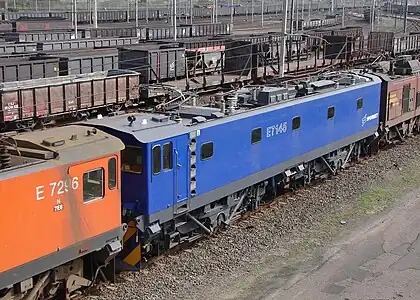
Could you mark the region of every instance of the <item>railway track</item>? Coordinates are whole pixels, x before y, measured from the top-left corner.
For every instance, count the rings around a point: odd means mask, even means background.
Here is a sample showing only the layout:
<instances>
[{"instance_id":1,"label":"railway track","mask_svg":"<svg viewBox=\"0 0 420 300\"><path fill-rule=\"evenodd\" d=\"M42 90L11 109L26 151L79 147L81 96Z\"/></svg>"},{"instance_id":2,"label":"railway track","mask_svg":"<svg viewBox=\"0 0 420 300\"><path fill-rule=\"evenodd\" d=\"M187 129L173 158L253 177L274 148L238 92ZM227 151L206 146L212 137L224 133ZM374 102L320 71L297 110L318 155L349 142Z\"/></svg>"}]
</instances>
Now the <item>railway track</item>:
<instances>
[{"instance_id":1,"label":"railway track","mask_svg":"<svg viewBox=\"0 0 420 300\"><path fill-rule=\"evenodd\" d=\"M420 19L416 19L412 18L413 19L410 19L408 23L407 30L408 33L413 32L420 32ZM398 29L398 33L404 33L404 29L400 29L399 31Z\"/></svg>"},{"instance_id":2,"label":"railway track","mask_svg":"<svg viewBox=\"0 0 420 300\"><path fill-rule=\"evenodd\" d=\"M420 32L420 19L412 17L407 17L407 31L408 33L413 32ZM395 19L400 20L404 20L404 17L392 15L386 15L385 17L392 19L394 19L394 23L395 21ZM401 28L397 30L396 29L396 33L403 34L405 29Z\"/></svg>"}]
</instances>

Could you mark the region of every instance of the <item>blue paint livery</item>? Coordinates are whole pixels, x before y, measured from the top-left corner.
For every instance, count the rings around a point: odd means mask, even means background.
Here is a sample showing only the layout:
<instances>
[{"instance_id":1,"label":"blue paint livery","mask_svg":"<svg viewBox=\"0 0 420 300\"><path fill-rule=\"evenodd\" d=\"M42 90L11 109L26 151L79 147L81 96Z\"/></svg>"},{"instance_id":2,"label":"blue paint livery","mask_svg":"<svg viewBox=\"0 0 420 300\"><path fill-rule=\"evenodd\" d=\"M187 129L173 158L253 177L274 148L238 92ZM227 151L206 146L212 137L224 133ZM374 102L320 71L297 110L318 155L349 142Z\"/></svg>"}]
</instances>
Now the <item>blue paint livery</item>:
<instances>
[{"instance_id":1,"label":"blue paint livery","mask_svg":"<svg viewBox=\"0 0 420 300\"><path fill-rule=\"evenodd\" d=\"M214 190L317 149L321 149L330 144L366 131L366 137L376 132L379 122L380 93L381 85L380 79L372 75L373 81L313 95L306 97L251 110L201 124L190 126L170 120L165 123L153 124L150 115L138 114L136 124L129 128L124 116L92 121L90 124L121 138L125 144L143 147L143 174L129 174L122 172L122 195L125 208L132 210L135 215L150 216L173 206L187 199L194 201L195 197L190 198L190 132L196 133L197 175L197 196L210 193ZM172 141L172 169L163 171L156 175L152 174L152 148L157 145L161 146ZM213 156L206 160L201 160L201 144L213 142ZM251 145L251 131L261 127L261 141ZM292 119L300 117L300 127L294 130ZM328 119L328 109L334 107L334 116ZM358 107L358 99L363 99L363 107Z\"/></svg>"}]
</instances>

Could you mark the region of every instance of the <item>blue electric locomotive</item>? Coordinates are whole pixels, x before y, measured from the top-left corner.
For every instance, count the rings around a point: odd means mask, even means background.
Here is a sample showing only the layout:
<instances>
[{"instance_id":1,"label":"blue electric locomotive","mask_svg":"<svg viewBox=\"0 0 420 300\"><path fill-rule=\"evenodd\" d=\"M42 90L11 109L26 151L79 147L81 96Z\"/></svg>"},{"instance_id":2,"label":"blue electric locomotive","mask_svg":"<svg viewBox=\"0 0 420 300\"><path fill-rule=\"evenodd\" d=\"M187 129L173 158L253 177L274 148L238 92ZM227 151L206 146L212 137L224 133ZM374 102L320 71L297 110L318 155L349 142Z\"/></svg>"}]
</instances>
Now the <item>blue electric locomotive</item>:
<instances>
[{"instance_id":1,"label":"blue electric locomotive","mask_svg":"<svg viewBox=\"0 0 420 300\"><path fill-rule=\"evenodd\" d=\"M381 79L374 75L356 71L327 74L315 81L281 87L266 87L229 96L219 104L219 108L209 107L183 106L172 115L139 113L133 115L112 117L90 121L88 125L97 127L121 139L126 147L122 154L122 195L125 217L135 221L144 253L162 248L169 248L185 240L193 240L204 233L209 233L230 221L243 211L255 209L261 202L274 197L285 188L304 184L328 172L334 173L352 159L357 159L376 138L379 122Z\"/></svg>"}]
</instances>

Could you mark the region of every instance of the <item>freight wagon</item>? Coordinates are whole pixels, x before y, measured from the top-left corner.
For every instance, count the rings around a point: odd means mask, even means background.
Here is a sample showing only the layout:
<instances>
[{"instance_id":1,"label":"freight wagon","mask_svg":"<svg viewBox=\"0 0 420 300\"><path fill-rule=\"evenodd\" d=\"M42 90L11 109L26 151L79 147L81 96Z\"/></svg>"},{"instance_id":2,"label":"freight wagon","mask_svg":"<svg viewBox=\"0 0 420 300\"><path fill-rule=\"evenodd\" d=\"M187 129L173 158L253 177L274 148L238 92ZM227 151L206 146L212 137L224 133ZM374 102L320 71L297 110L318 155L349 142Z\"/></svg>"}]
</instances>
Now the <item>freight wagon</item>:
<instances>
[{"instance_id":1,"label":"freight wagon","mask_svg":"<svg viewBox=\"0 0 420 300\"><path fill-rule=\"evenodd\" d=\"M395 37L393 43L393 51L394 55L401 54L405 53L404 54L417 52L420 47L420 34L416 34L418 35L409 35L405 36Z\"/></svg>"},{"instance_id":2,"label":"freight wagon","mask_svg":"<svg viewBox=\"0 0 420 300\"><path fill-rule=\"evenodd\" d=\"M42 122L46 119L58 116L84 118L91 109L105 108L112 109L116 106L120 106L130 102L136 102L139 98L139 76L137 72L116 70L112 70L107 72L99 72L87 74L66 76L5 83L0 84L0 123L9 128L18 124L23 125L33 123L34 119Z\"/></svg>"},{"instance_id":3,"label":"freight wagon","mask_svg":"<svg viewBox=\"0 0 420 300\"><path fill-rule=\"evenodd\" d=\"M39 32L12 32L3 34L4 38L6 42L17 42L21 43L30 42L51 41L70 40L76 39L75 33L67 30L68 31L61 31ZM77 40L78 39L84 38L83 32L79 31L77 36Z\"/></svg>"},{"instance_id":4,"label":"freight wagon","mask_svg":"<svg viewBox=\"0 0 420 300\"><path fill-rule=\"evenodd\" d=\"M195 49L185 49L185 54L188 74L191 78L200 74L211 74L222 71L224 64L224 54L225 46L216 46L212 47L206 47Z\"/></svg>"},{"instance_id":5,"label":"freight wagon","mask_svg":"<svg viewBox=\"0 0 420 300\"><path fill-rule=\"evenodd\" d=\"M66 30L70 29L72 25L70 21L66 19L60 18L50 18L52 17L42 18L20 17L19 19L12 21L12 30L16 32L38 31L61 30Z\"/></svg>"},{"instance_id":6,"label":"freight wagon","mask_svg":"<svg viewBox=\"0 0 420 300\"><path fill-rule=\"evenodd\" d=\"M376 53L388 52L391 53L394 51L394 40L395 36L393 32L370 32L368 38L367 48L368 46L368 52L373 54Z\"/></svg>"},{"instance_id":7,"label":"freight wagon","mask_svg":"<svg viewBox=\"0 0 420 300\"><path fill-rule=\"evenodd\" d=\"M318 19L312 19L308 21L305 21L304 26L305 29L312 29L322 27L322 21L324 20Z\"/></svg>"},{"instance_id":8,"label":"freight wagon","mask_svg":"<svg viewBox=\"0 0 420 300\"><path fill-rule=\"evenodd\" d=\"M118 69L118 50L114 48L105 48L103 49L88 50L66 51L51 51L40 53L41 56L59 58L59 76L73 75Z\"/></svg>"},{"instance_id":9,"label":"freight wagon","mask_svg":"<svg viewBox=\"0 0 420 300\"><path fill-rule=\"evenodd\" d=\"M11 21L20 19L20 18L24 19L25 18L38 18L36 19L43 18L47 18L51 17L51 14L47 12L36 12L32 11L30 12L3 12L2 15L2 19Z\"/></svg>"},{"instance_id":10,"label":"freight wagon","mask_svg":"<svg viewBox=\"0 0 420 300\"><path fill-rule=\"evenodd\" d=\"M158 82L185 76L185 48L171 47L163 49L160 48L155 45L141 45L137 46L118 48L119 56L119 69L126 69L135 71L141 73L141 83L149 83Z\"/></svg>"},{"instance_id":11,"label":"freight wagon","mask_svg":"<svg viewBox=\"0 0 420 300\"><path fill-rule=\"evenodd\" d=\"M71 49L75 50L80 49L89 49L109 47L116 47L120 46L138 44L140 39L136 38L132 38L126 37L128 38L112 38L90 39L75 40L65 41L52 41L42 42L37 44L37 50L40 51L70 50Z\"/></svg>"},{"instance_id":12,"label":"freight wagon","mask_svg":"<svg viewBox=\"0 0 420 300\"><path fill-rule=\"evenodd\" d=\"M170 27L147 27L149 28L145 28L145 34L144 39L149 41L155 40L168 39L173 38L173 29Z\"/></svg>"},{"instance_id":13,"label":"freight wagon","mask_svg":"<svg viewBox=\"0 0 420 300\"><path fill-rule=\"evenodd\" d=\"M175 43L174 41L169 39L167 40L162 40L158 41L158 44L169 44L173 45L176 44L183 48L188 49L194 50L194 49L198 50L203 48L208 49L212 47L223 46L227 43L228 43L230 39L229 38L217 37L207 37L209 38L204 38L200 39L196 38L191 38L177 39Z\"/></svg>"},{"instance_id":14,"label":"freight wagon","mask_svg":"<svg viewBox=\"0 0 420 300\"><path fill-rule=\"evenodd\" d=\"M175 42L171 40L162 40L154 44L150 43L146 45L139 45L138 50L147 48L149 49L155 49L160 52L163 50L178 48L182 48L184 51L184 55L182 59L186 65L186 71L188 71L189 76L193 76L205 73L212 73L221 71L223 65L222 61L225 48L225 44L229 42L228 40L220 40L214 39L202 40L190 38L185 39L180 39ZM141 68L139 58L131 59L125 64L121 57L127 55L124 53L120 55L120 68L133 68L133 70L137 70L137 68ZM186 73L182 74L184 69L181 67L177 73L176 77L182 77L186 76ZM158 80L169 80L165 76ZM157 81L157 79L152 76L152 82ZM122 49L120 50L123 52L126 50ZM157 75L159 73L154 70ZM182 57L179 54L178 57ZM141 62L143 65L145 62ZM132 65L133 62L135 66Z\"/></svg>"},{"instance_id":15,"label":"freight wagon","mask_svg":"<svg viewBox=\"0 0 420 300\"><path fill-rule=\"evenodd\" d=\"M233 24L227 23L215 23L213 24L195 24L194 27L194 32L191 32L191 36L203 37L204 36L226 35L229 35L233 33Z\"/></svg>"},{"instance_id":16,"label":"freight wagon","mask_svg":"<svg viewBox=\"0 0 420 300\"><path fill-rule=\"evenodd\" d=\"M84 29L84 31L89 32L89 34L91 38L98 38L119 37L142 37L141 32L142 28L128 27L110 27L108 28L98 28Z\"/></svg>"},{"instance_id":17,"label":"freight wagon","mask_svg":"<svg viewBox=\"0 0 420 300\"><path fill-rule=\"evenodd\" d=\"M37 44L35 43L16 44L14 43L0 43L0 54L4 54L21 53L33 53L37 51Z\"/></svg>"},{"instance_id":18,"label":"freight wagon","mask_svg":"<svg viewBox=\"0 0 420 300\"><path fill-rule=\"evenodd\" d=\"M14 20L23 17L49 18L53 17L63 18L69 20L73 19L71 11L56 11L54 12L3 12L1 16L2 20ZM98 23L121 22L127 22L127 19L131 21L135 19L136 14L134 10L130 9L127 17L127 10L99 10L98 11ZM143 6L138 9L139 19L144 20L147 18L150 20L166 20L172 14L170 9L166 7L155 8L149 7L148 12ZM261 7L257 4L253 9L248 5L244 6L238 6L233 9L234 17L239 16L250 16L252 12L256 15L261 13ZM212 15L212 8L208 7L193 7L192 12L193 18L205 18L210 19ZM90 11L77 10L77 19L79 23L84 24L92 23L93 15ZM264 5L264 13L267 15L271 14L278 15L282 10L282 6L278 4ZM184 17L190 15L190 8L186 7L177 7L177 16ZM231 16L231 11L230 7L218 7L218 16ZM368 8L365 2L358 0L346 6L352 8ZM327 11L331 9L330 4L318 4L315 10L322 11ZM307 6L304 11L308 11ZM337 8L340 9L340 4Z\"/></svg>"},{"instance_id":19,"label":"freight wagon","mask_svg":"<svg viewBox=\"0 0 420 300\"><path fill-rule=\"evenodd\" d=\"M59 58L42 58L30 56L24 56L22 57L0 57L0 82L22 81L26 80L58 76L59 70Z\"/></svg>"},{"instance_id":20,"label":"freight wagon","mask_svg":"<svg viewBox=\"0 0 420 300\"><path fill-rule=\"evenodd\" d=\"M181 25L177 27L177 37L181 38L198 37L205 37L219 35L229 35L233 33L233 28L231 24L227 23L215 23L213 24L203 24L185 25ZM168 39L173 38L173 28L169 26L163 26L161 27L146 27L144 31L141 31L141 39L152 40Z\"/></svg>"},{"instance_id":21,"label":"freight wagon","mask_svg":"<svg viewBox=\"0 0 420 300\"><path fill-rule=\"evenodd\" d=\"M6 21L0 21L0 32L8 32L12 31L12 24L10 22Z\"/></svg>"},{"instance_id":22,"label":"freight wagon","mask_svg":"<svg viewBox=\"0 0 420 300\"><path fill-rule=\"evenodd\" d=\"M325 59L329 59L333 60L337 59L346 60L351 60L351 56L355 54L355 50L353 40L352 38L345 36L324 36L323 38L325 41L323 54Z\"/></svg>"}]
</instances>

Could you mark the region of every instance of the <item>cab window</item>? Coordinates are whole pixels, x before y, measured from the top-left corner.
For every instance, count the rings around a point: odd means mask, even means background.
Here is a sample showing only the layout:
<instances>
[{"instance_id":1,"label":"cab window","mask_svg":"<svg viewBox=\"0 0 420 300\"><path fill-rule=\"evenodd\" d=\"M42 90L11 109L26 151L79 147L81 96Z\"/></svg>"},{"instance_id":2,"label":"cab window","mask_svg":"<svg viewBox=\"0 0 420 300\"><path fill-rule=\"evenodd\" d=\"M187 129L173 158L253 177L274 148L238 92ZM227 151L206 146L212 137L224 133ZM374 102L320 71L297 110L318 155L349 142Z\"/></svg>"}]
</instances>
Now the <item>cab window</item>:
<instances>
[{"instance_id":1,"label":"cab window","mask_svg":"<svg viewBox=\"0 0 420 300\"><path fill-rule=\"evenodd\" d=\"M201 160L205 160L210 159L213 155L213 142L209 142L201 145Z\"/></svg>"},{"instance_id":2,"label":"cab window","mask_svg":"<svg viewBox=\"0 0 420 300\"><path fill-rule=\"evenodd\" d=\"M156 175L160 173L161 169L161 146L159 145L155 145L152 150L153 162L153 167L152 165L153 170L153 174Z\"/></svg>"},{"instance_id":3,"label":"cab window","mask_svg":"<svg viewBox=\"0 0 420 300\"><path fill-rule=\"evenodd\" d=\"M103 198L104 196L104 171L103 167L98 169L93 170L83 173L83 200L85 203L91 201Z\"/></svg>"},{"instance_id":4,"label":"cab window","mask_svg":"<svg viewBox=\"0 0 420 300\"><path fill-rule=\"evenodd\" d=\"M172 142L170 142L163 145L163 170L171 170L173 166L172 165Z\"/></svg>"},{"instance_id":5,"label":"cab window","mask_svg":"<svg viewBox=\"0 0 420 300\"><path fill-rule=\"evenodd\" d=\"M112 158L108 160L108 188L111 190L115 188L117 184L117 165L116 158Z\"/></svg>"},{"instance_id":6,"label":"cab window","mask_svg":"<svg viewBox=\"0 0 420 300\"><path fill-rule=\"evenodd\" d=\"M121 155L121 163L122 171L130 173L141 174L142 174L143 170L143 161L142 148L140 147L130 146L126 146Z\"/></svg>"}]
</instances>

